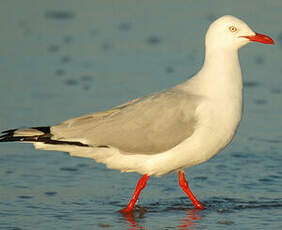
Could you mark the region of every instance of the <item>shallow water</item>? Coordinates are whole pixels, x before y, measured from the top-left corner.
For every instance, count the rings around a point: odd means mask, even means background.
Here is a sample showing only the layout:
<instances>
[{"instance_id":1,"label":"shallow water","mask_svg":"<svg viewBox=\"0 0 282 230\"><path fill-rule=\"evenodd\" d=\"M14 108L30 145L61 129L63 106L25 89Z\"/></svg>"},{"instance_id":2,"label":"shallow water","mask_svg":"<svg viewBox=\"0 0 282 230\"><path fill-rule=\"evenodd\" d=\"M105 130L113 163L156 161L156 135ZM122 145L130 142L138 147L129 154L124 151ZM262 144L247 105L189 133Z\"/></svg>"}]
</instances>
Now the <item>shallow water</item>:
<instances>
[{"instance_id":1,"label":"shallow water","mask_svg":"<svg viewBox=\"0 0 282 230\"><path fill-rule=\"evenodd\" d=\"M244 75L245 91L244 117L237 134L231 145L210 161L186 170L191 189L207 209L197 212L179 187L176 173L159 178L150 178L140 197L137 208L133 215L125 216L116 211L126 205L140 176L136 174L124 174L108 169L92 160L70 157L65 153L40 151L27 144L5 143L0 144L0 229L175 229L281 229L282 203L282 151L281 119L282 105L281 68L282 52L282 3L278 1L259 1L254 5L252 1L219 1L202 2L174 1L69 1L23 1L11 0L1 5L0 12L0 72L1 76L0 93L0 130L12 128L53 124L74 116L109 108L130 99L173 86L195 73L202 65L204 35L209 23L216 18L225 14L231 14L242 18L257 32L266 33L275 40L276 46L251 44L240 51L241 62Z\"/></svg>"}]
</instances>

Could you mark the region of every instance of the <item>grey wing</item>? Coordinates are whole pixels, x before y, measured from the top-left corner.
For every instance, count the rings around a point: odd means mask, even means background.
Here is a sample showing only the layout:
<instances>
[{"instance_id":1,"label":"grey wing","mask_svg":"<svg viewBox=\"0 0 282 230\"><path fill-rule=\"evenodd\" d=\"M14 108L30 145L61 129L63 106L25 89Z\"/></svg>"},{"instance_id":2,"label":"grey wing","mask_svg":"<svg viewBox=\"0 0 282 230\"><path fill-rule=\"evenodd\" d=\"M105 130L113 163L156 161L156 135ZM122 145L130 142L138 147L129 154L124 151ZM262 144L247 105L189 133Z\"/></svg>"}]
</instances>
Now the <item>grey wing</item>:
<instances>
[{"instance_id":1,"label":"grey wing","mask_svg":"<svg viewBox=\"0 0 282 230\"><path fill-rule=\"evenodd\" d=\"M105 111L97 112L90 114L85 115L78 117L69 119L61 123L60 125L61 129L63 127L75 128L78 127L80 128L85 125L88 126L90 125L88 124L99 124L99 122L103 120L109 116L118 112L128 106L140 100L140 98L137 98L115 107L109 110Z\"/></svg>"},{"instance_id":2,"label":"grey wing","mask_svg":"<svg viewBox=\"0 0 282 230\"><path fill-rule=\"evenodd\" d=\"M111 110L82 117L66 121L60 125L51 128L55 139L74 141L79 141L86 144L94 146L113 146L120 149L122 152L138 154L138 153L147 154L159 153L170 149L189 137L193 134L197 121L196 110L198 103L198 97L189 95L180 90L172 89L141 99L134 100L120 106L116 107Z\"/></svg>"}]
</instances>

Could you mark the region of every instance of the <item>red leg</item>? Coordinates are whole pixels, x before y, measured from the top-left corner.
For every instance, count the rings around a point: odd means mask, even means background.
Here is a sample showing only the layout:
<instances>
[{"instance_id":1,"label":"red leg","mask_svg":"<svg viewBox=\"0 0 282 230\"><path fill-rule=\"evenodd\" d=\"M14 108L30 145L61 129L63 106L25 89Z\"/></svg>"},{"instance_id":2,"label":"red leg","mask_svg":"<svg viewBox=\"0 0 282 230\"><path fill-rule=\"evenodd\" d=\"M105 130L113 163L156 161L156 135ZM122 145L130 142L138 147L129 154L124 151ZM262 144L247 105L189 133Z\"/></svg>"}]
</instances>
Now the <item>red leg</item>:
<instances>
[{"instance_id":1,"label":"red leg","mask_svg":"<svg viewBox=\"0 0 282 230\"><path fill-rule=\"evenodd\" d=\"M192 202L194 204L195 208L200 209L204 209L204 208L192 193L189 188L188 183L185 178L184 173L183 171L179 171L178 173L179 179L179 184L183 190L188 196Z\"/></svg>"},{"instance_id":2,"label":"red leg","mask_svg":"<svg viewBox=\"0 0 282 230\"><path fill-rule=\"evenodd\" d=\"M146 183L149 177L150 176L146 174L142 176L137 185L134 193L132 198L130 202L126 208L120 210L120 212L125 213L127 213L132 212L132 211L137 200L142 189L144 189L146 185Z\"/></svg>"}]
</instances>

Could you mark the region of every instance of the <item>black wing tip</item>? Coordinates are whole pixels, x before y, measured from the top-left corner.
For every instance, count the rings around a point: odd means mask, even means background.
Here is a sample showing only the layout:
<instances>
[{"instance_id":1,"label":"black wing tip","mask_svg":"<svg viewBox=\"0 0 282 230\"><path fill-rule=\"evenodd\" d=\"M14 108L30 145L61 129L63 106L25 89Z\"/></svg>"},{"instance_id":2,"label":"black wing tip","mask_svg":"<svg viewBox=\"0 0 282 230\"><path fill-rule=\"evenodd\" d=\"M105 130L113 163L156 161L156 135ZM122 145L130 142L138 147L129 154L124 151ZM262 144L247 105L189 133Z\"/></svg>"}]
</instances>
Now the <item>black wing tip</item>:
<instances>
[{"instance_id":1,"label":"black wing tip","mask_svg":"<svg viewBox=\"0 0 282 230\"><path fill-rule=\"evenodd\" d=\"M40 131L46 134L49 134L51 132L50 127L51 126L41 126L37 127L32 127L32 129L35 129Z\"/></svg>"},{"instance_id":2,"label":"black wing tip","mask_svg":"<svg viewBox=\"0 0 282 230\"><path fill-rule=\"evenodd\" d=\"M46 138L42 139L40 138L35 142L41 142L45 144L58 145L69 145L83 147L89 147L89 145L88 144L80 143L82 142L70 141L64 141L49 139L51 138L45 139Z\"/></svg>"},{"instance_id":3,"label":"black wing tip","mask_svg":"<svg viewBox=\"0 0 282 230\"><path fill-rule=\"evenodd\" d=\"M51 135L52 137L50 126L41 126L39 127L31 127L31 129L39 130L40 131L44 133L45 134L40 135L30 136L14 136L15 131L20 130L18 129L13 129L2 131L3 136L2 134L0 137L0 142L41 142L46 144L57 145L70 145L84 147L90 147L88 146L90 145L75 141L65 141L55 140L51 139Z\"/></svg>"},{"instance_id":4,"label":"black wing tip","mask_svg":"<svg viewBox=\"0 0 282 230\"><path fill-rule=\"evenodd\" d=\"M18 130L16 129L8 129L10 130L5 130L0 133L6 133L4 134L10 133L14 133L14 131Z\"/></svg>"},{"instance_id":5,"label":"black wing tip","mask_svg":"<svg viewBox=\"0 0 282 230\"><path fill-rule=\"evenodd\" d=\"M1 136L0 137L0 142L14 142L21 141L22 137L15 137L8 135L5 136L5 135Z\"/></svg>"},{"instance_id":6,"label":"black wing tip","mask_svg":"<svg viewBox=\"0 0 282 230\"><path fill-rule=\"evenodd\" d=\"M14 140L13 136L14 132L18 129L11 129L9 130L5 130L1 132L2 135L0 137L0 142L4 142L17 141L15 140Z\"/></svg>"},{"instance_id":7,"label":"black wing tip","mask_svg":"<svg viewBox=\"0 0 282 230\"><path fill-rule=\"evenodd\" d=\"M2 131L0 135L0 142L9 142L26 141L36 141L36 139L40 136L32 136L28 137L24 136L14 136L15 131L22 129L24 129L25 128L21 128L17 129L11 129ZM43 135L50 134L51 130L50 131L50 126L40 126L38 127L31 127L31 129L39 130L40 131L44 133Z\"/></svg>"},{"instance_id":8,"label":"black wing tip","mask_svg":"<svg viewBox=\"0 0 282 230\"><path fill-rule=\"evenodd\" d=\"M31 127L31 129L39 130L40 131L46 134L50 133L51 131L50 126L40 126L38 127ZM16 129L11 129L2 131L1 134L7 135L8 134L12 134L16 131L21 129L25 129L23 128L18 128Z\"/></svg>"}]
</instances>

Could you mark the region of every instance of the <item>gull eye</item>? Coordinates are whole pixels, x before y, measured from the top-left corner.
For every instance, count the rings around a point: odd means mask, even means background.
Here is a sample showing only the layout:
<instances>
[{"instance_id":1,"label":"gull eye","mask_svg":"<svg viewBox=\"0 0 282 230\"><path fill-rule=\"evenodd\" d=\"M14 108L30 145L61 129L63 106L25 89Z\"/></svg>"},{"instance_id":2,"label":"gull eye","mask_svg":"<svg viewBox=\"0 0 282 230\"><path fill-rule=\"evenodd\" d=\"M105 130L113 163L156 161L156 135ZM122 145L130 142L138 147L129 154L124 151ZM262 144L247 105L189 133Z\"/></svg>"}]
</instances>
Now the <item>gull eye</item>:
<instances>
[{"instance_id":1,"label":"gull eye","mask_svg":"<svg viewBox=\"0 0 282 230\"><path fill-rule=\"evenodd\" d=\"M229 29L230 32L236 32L238 29L234 26L230 26Z\"/></svg>"}]
</instances>

